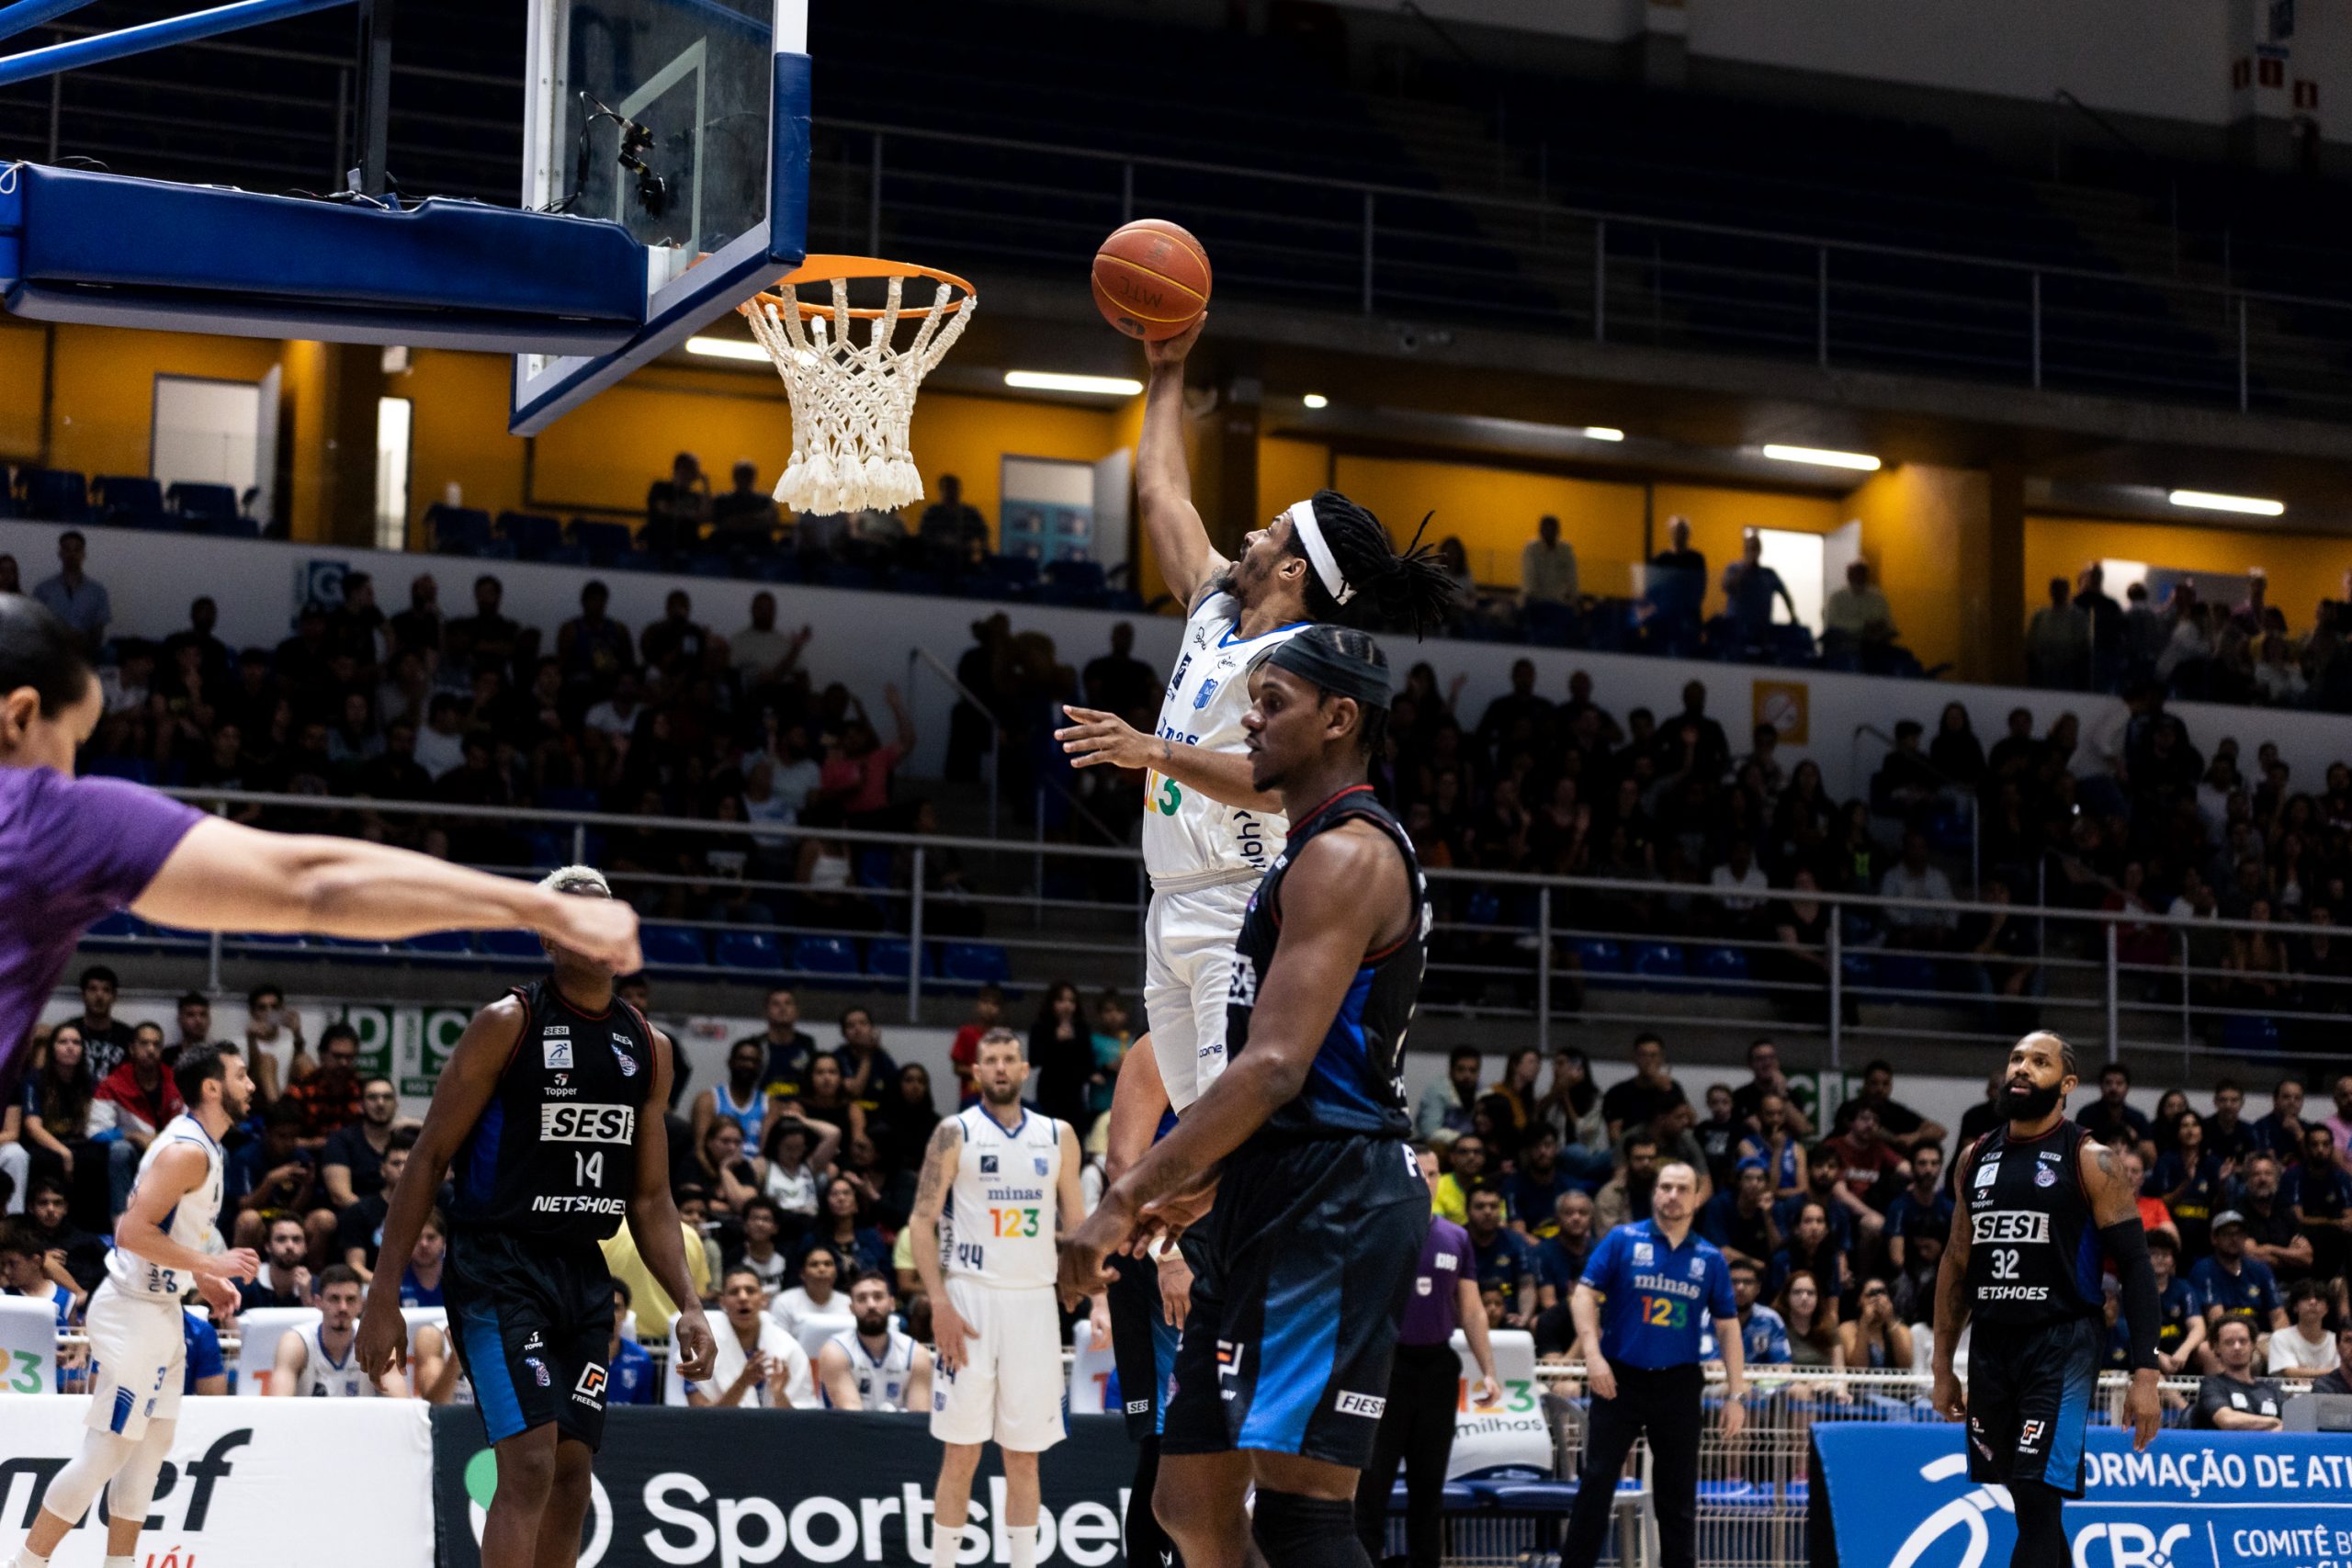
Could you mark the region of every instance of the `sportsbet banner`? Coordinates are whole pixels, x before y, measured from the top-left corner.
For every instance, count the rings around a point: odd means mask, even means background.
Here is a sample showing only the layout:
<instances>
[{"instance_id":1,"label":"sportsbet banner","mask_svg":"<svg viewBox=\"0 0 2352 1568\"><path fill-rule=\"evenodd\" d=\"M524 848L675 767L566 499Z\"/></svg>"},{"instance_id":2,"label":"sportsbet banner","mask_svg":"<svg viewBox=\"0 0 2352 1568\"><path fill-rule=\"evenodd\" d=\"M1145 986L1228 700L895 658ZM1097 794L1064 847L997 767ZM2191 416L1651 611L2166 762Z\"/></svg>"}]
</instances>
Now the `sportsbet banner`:
<instances>
[{"instance_id":1,"label":"sportsbet banner","mask_svg":"<svg viewBox=\"0 0 2352 1568\"><path fill-rule=\"evenodd\" d=\"M618 1406L608 1413L577 1568L742 1568L768 1564L884 1564L930 1568L930 1497L941 1451L922 1416L823 1411L703 1410ZM1120 1416L1074 1416L1068 1439L1041 1456L1042 1506L1036 1559L1040 1565L1100 1568L1124 1564L1121 1529L1136 1458ZM475 1410L456 1408L433 1412L434 1482L441 1568L480 1568L479 1535L495 1484L495 1462ZM984 1455L957 1562L960 1568L1009 1564L1001 1472L992 1447Z\"/></svg>"},{"instance_id":2,"label":"sportsbet banner","mask_svg":"<svg viewBox=\"0 0 2352 1568\"><path fill-rule=\"evenodd\" d=\"M188 1397L182 1405L174 1443L162 1468L136 1557L141 1568L316 1562L340 1568L431 1568L435 1528L430 1506L431 1450L424 1406L407 1401ZM74 1396L0 1394L0 1540L10 1551L31 1524L49 1483L84 1447L88 1400ZM55 1568L100 1568L107 1557L103 1497L54 1553Z\"/></svg>"},{"instance_id":3,"label":"sportsbet banner","mask_svg":"<svg viewBox=\"0 0 2352 1568\"><path fill-rule=\"evenodd\" d=\"M2094 1427L2088 1431L2085 1498L2066 1505L2064 1518L2074 1568L2343 1568L2352 1565L2352 1445L2340 1436L2165 1430L2146 1452L2134 1453L2124 1430ZM1959 1425L1824 1424L1813 1427L1813 1443L1827 1479L1835 1557L1816 1540L1814 1561L1847 1568L1996 1568L2007 1562L2017 1534L2007 1490L1971 1483Z\"/></svg>"}]
</instances>

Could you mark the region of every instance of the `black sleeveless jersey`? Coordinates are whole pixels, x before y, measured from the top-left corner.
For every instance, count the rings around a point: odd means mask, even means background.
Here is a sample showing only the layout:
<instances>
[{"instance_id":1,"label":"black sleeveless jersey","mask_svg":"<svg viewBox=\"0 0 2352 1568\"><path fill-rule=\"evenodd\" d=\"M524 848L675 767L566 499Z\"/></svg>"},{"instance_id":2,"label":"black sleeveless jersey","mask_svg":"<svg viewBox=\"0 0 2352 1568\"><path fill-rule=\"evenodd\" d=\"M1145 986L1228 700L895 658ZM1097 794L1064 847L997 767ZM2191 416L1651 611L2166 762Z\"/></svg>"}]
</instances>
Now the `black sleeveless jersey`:
<instances>
[{"instance_id":1,"label":"black sleeveless jersey","mask_svg":"<svg viewBox=\"0 0 2352 1568\"><path fill-rule=\"evenodd\" d=\"M1301 1093L1277 1110L1250 1142L1352 1135L1404 1138L1410 1135L1400 1065L1424 973L1430 914L1422 874L1406 832L1365 784L1340 793L1292 824L1285 845L1253 894L1238 937L1227 1005L1227 1050L1237 1059L1247 1047L1259 984L1271 965L1282 929L1281 891L1288 868L1310 839L1352 818L1369 821L1385 832L1408 864L1412 906L1407 937L1393 946L1364 956L1339 1012L1326 1032Z\"/></svg>"},{"instance_id":2,"label":"black sleeveless jersey","mask_svg":"<svg viewBox=\"0 0 2352 1568\"><path fill-rule=\"evenodd\" d=\"M1983 1137L1963 1158L1959 1185L1968 1205L1972 1235L1966 1280L1974 1320L1997 1325L2039 1325L2098 1314L2103 1308L2103 1258L2095 1215L2080 1172L2081 1147L2088 1134L2072 1120L2061 1120L2052 1131L2031 1140L2016 1139L2005 1122Z\"/></svg>"},{"instance_id":3,"label":"black sleeveless jersey","mask_svg":"<svg viewBox=\"0 0 2352 1568\"><path fill-rule=\"evenodd\" d=\"M648 1105L653 1084L655 1057L651 1032L639 1014L617 999L602 1016L585 1013L563 999L551 978L514 991L527 1011L526 1021L496 1089L452 1163L455 1200L447 1213L453 1228L505 1232L544 1238L602 1240L614 1235L624 1216L637 1177L637 1118L661 1110Z\"/></svg>"}]
</instances>

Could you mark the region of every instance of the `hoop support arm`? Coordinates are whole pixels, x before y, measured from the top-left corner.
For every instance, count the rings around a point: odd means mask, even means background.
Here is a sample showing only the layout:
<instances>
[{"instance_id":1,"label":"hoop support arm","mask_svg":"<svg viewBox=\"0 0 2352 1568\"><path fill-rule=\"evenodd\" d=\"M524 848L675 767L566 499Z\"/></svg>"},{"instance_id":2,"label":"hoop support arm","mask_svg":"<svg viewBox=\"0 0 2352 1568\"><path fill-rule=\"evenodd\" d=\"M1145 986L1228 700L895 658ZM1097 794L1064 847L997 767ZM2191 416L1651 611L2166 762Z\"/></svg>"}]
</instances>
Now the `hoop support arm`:
<instances>
[{"instance_id":1,"label":"hoop support arm","mask_svg":"<svg viewBox=\"0 0 2352 1568\"><path fill-rule=\"evenodd\" d=\"M81 8L93 0L17 0L18 3L0 7L0 39L9 38Z\"/></svg>"},{"instance_id":2,"label":"hoop support arm","mask_svg":"<svg viewBox=\"0 0 2352 1568\"><path fill-rule=\"evenodd\" d=\"M350 0L236 0L233 4L21 52L0 58L0 88L82 66L132 56L171 45L208 38L344 5ZM0 11L0 36L20 29L6 26L7 20L31 5L44 7L44 15L32 18L32 25L74 7L81 0L18 0L18 4Z\"/></svg>"}]
</instances>

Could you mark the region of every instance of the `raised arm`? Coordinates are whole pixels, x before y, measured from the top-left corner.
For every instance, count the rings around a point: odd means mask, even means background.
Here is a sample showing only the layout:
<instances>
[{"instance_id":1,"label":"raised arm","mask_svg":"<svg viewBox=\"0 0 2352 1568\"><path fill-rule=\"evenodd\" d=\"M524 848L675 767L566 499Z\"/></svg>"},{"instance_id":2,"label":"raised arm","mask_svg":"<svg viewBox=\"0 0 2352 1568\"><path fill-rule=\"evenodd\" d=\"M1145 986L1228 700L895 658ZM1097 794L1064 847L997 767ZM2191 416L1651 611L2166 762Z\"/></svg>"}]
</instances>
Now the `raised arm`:
<instances>
[{"instance_id":1,"label":"raised arm","mask_svg":"<svg viewBox=\"0 0 2352 1568\"><path fill-rule=\"evenodd\" d=\"M352 839L270 833L209 816L191 828L130 908L142 919L192 930L320 934L373 941L394 941L447 929L530 929L627 974L641 966L634 910L618 900L568 897L526 883L470 871L425 855Z\"/></svg>"},{"instance_id":2,"label":"raised arm","mask_svg":"<svg viewBox=\"0 0 2352 1568\"><path fill-rule=\"evenodd\" d=\"M1184 362L1205 325L1204 321L1170 339L1144 344L1148 368L1147 400L1136 452L1136 491L1145 532L1168 588L1189 608L1196 603L1203 586L1228 563L1213 547L1204 525L1192 500L1184 445Z\"/></svg>"},{"instance_id":3,"label":"raised arm","mask_svg":"<svg viewBox=\"0 0 2352 1568\"><path fill-rule=\"evenodd\" d=\"M519 999L510 994L479 1010L460 1036L440 1077L401 1179L394 1189L384 1221L379 1257L409 1258L455 1155L488 1104L520 1039L527 1017ZM372 1377L404 1366L407 1337L398 1301L400 1269L380 1271L370 1282L356 1340L362 1368ZM592 900L571 899L585 907Z\"/></svg>"},{"instance_id":4,"label":"raised arm","mask_svg":"<svg viewBox=\"0 0 2352 1568\"><path fill-rule=\"evenodd\" d=\"M1096 1293L1110 1282L1102 1260L1128 1241L1157 1202L1196 1190L1235 1149L1302 1089L1327 1032L1367 953L1379 944L1397 908L1410 905L1405 863L1384 834L1352 822L1314 839L1295 857L1282 889L1284 919L1278 944L1258 990L1249 1050L1236 1056L1171 1132L1106 1190L1095 1212L1065 1247L1059 1284L1068 1302Z\"/></svg>"},{"instance_id":5,"label":"raised arm","mask_svg":"<svg viewBox=\"0 0 2352 1568\"><path fill-rule=\"evenodd\" d=\"M638 1115L636 1134L636 1188L629 1201L627 1223L639 1252L660 1286L680 1308L672 1330L673 1345L684 1381L701 1382L709 1376L716 1348L684 1249L682 1223L670 1190L665 1115L673 1070L673 1044L659 1030L649 1030L653 1044L653 1065L648 1096Z\"/></svg>"}]
</instances>

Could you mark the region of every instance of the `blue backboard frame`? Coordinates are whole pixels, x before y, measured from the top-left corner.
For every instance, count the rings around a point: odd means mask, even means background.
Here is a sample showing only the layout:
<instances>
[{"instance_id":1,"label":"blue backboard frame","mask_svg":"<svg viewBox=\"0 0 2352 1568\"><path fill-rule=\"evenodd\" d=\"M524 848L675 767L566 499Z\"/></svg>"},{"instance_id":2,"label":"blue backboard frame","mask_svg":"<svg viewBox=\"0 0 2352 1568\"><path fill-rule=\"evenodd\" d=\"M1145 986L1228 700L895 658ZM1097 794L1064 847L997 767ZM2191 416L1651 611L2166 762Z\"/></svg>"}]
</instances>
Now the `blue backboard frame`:
<instances>
[{"instance_id":1,"label":"blue backboard frame","mask_svg":"<svg viewBox=\"0 0 2352 1568\"><path fill-rule=\"evenodd\" d=\"M805 254L810 152L811 62L807 51L807 0L777 0L774 6L774 59L767 217L673 276L656 277L666 258L660 249L648 250L648 301L644 326L626 344L610 353L569 355L517 355L514 368L510 431L527 436L662 355L799 264ZM542 208L559 198L568 157L561 108L567 0L537 0L531 6L523 201L525 207Z\"/></svg>"}]
</instances>

